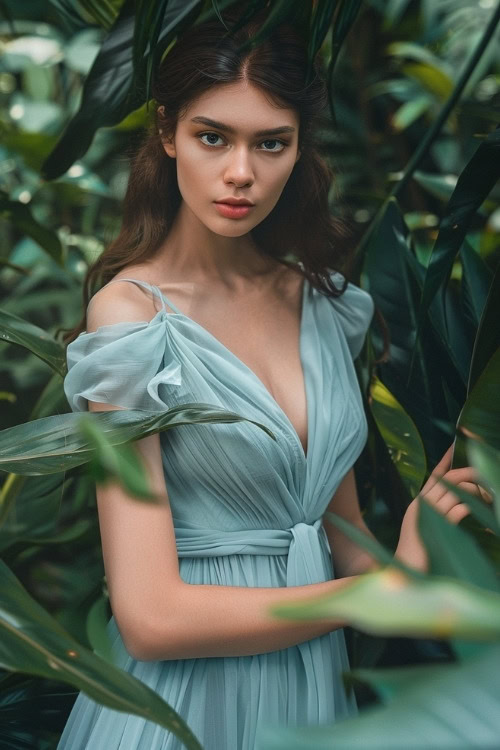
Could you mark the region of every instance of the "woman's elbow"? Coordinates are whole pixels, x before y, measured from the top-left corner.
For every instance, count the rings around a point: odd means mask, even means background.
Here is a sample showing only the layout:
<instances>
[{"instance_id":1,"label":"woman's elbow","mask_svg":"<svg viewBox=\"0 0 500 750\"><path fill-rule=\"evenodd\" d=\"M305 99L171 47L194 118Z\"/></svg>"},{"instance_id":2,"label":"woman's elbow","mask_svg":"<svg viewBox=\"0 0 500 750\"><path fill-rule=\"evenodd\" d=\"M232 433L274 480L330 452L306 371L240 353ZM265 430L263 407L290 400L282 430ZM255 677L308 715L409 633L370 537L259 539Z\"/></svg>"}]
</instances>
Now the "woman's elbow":
<instances>
[{"instance_id":1,"label":"woman's elbow","mask_svg":"<svg viewBox=\"0 0 500 750\"><path fill-rule=\"evenodd\" d=\"M172 648L174 641L169 629L168 623L163 623L162 627L154 626L144 618L132 622L123 618L116 618L117 626L121 636L125 649L132 658L139 661L151 661L175 658L169 654L176 650Z\"/></svg>"}]
</instances>

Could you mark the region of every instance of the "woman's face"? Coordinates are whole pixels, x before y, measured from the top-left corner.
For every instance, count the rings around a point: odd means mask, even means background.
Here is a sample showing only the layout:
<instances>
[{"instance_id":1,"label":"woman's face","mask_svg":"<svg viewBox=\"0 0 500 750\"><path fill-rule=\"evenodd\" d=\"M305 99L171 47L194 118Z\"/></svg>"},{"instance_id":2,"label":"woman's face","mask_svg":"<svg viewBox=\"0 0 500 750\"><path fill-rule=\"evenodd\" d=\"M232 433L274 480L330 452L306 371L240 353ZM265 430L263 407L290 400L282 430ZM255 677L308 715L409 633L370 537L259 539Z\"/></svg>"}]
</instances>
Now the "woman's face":
<instances>
[{"instance_id":1,"label":"woman's face","mask_svg":"<svg viewBox=\"0 0 500 750\"><path fill-rule=\"evenodd\" d=\"M299 120L294 110L278 108L272 104L261 90L245 81L216 86L192 102L182 118L178 121L176 131L171 141L163 141L167 155L176 159L178 185L184 202L194 215L208 228L217 234L236 237L247 233L265 219L275 206L300 155L298 151ZM235 210L220 204L229 198L246 199L254 205L248 210Z\"/></svg>"}]
</instances>

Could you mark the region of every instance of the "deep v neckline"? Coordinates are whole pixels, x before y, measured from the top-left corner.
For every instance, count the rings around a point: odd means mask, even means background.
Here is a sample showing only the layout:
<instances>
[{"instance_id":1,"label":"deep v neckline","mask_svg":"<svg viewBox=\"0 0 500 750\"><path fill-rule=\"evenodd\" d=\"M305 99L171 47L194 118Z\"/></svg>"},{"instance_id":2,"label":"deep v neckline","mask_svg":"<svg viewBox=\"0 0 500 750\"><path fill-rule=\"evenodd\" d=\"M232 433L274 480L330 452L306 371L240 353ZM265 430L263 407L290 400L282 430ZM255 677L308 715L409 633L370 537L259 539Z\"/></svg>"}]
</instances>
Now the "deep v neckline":
<instances>
[{"instance_id":1,"label":"deep v neckline","mask_svg":"<svg viewBox=\"0 0 500 750\"><path fill-rule=\"evenodd\" d=\"M309 393L309 381L307 367L307 362L304 356L304 331L306 322L307 300L309 290L308 279L304 276L302 285L301 310L299 325L299 361L301 366L306 405L307 453L304 449L302 442L295 427L286 413L255 371L205 327L189 316L181 312L165 295L160 288L154 285L149 285L157 289L163 300L175 312L166 315L179 317L187 320L205 333L210 339L214 341L246 370L260 386L261 390L267 395L268 399L272 402L291 432L299 448L302 460L306 463L310 454L312 404Z\"/></svg>"}]
</instances>

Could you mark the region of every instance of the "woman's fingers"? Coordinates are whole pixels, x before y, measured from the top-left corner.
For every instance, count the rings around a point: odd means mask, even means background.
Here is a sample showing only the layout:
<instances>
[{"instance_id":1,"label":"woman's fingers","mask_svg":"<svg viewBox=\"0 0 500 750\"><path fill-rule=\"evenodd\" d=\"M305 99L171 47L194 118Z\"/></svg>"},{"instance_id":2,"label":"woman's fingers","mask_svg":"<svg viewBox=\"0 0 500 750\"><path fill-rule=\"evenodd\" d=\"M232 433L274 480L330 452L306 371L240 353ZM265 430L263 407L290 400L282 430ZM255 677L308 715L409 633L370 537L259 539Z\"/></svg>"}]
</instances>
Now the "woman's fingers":
<instances>
[{"instance_id":1,"label":"woman's fingers","mask_svg":"<svg viewBox=\"0 0 500 750\"><path fill-rule=\"evenodd\" d=\"M461 501L459 497L451 490L445 489L445 492L439 496L437 500L432 498L432 491L425 496L425 500L431 504L435 509L447 518L451 523L458 523L466 516L470 513L470 509L466 502ZM492 502L492 496L475 482L462 481L457 483L457 487L467 492L488 502Z\"/></svg>"},{"instance_id":2,"label":"woman's fingers","mask_svg":"<svg viewBox=\"0 0 500 750\"><path fill-rule=\"evenodd\" d=\"M485 488L478 484L476 484L479 490L480 496L482 500L490 504L493 502L493 498L492 494L488 492Z\"/></svg>"},{"instance_id":3,"label":"woman's fingers","mask_svg":"<svg viewBox=\"0 0 500 750\"><path fill-rule=\"evenodd\" d=\"M438 476L443 476L449 469L451 465L451 458L454 445L454 441L449 447L443 456L430 475L423 487L420 493L424 493L431 489L435 484Z\"/></svg>"},{"instance_id":4,"label":"woman's fingers","mask_svg":"<svg viewBox=\"0 0 500 750\"><path fill-rule=\"evenodd\" d=\"M460 503L453 506L450 511L446 515L446 519L452 523L457 524L470 513L470 509L465 503Z\"/></svg>"},{"instance_id":5,"label":"woman's fingers","mask_svg":"<svg viewBox=\"0 0 500 750\"><path fill-rule=\"evenodd\" d=\"M448 513L451 508L460 504L464 504L452 490L446 490L445 494L435 503L435 508L440 512L444 514ZM460 482L457 486L462 489L480 498L482 498L477 484L469 482Z\"/></svg>"},{"instance_id":6,"label":"woman's fingers","mask_svg":"<svg viewBox=\"0 0 500 750\"><path fill-rule=\"evenodd\" d=\"M457 485L463 482L471 482L477 484L477 470L473 467L469 466L456 469L451 469L442 476L434 476L431 486L421 490L420 494L425 495L430 501L435 503L450 490L438 480L442 478L451 483Z\"/></svg>"}]
</instances>

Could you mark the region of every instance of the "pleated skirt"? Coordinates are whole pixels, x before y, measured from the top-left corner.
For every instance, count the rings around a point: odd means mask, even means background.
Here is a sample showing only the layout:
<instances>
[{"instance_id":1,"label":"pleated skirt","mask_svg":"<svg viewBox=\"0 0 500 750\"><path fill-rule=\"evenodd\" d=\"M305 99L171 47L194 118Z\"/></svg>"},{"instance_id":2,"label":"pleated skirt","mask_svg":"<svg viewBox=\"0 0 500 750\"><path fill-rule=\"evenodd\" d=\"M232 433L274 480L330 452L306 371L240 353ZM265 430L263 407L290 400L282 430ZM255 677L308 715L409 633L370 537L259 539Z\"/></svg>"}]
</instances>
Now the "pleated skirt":
<instances>
[{"instance_id":1,"label":"pleated skirt","mask_svg":"<svg viewBox=\"0 0 500 750\"><path fill-rule=\"evenodd\" d=\"M265 740L266 729L282 726L307 728L328 725L358 713L354 693L347 693L342 683L342 672L350 670L343 629L339 629L297 645L271 652L247 656L148 661L134 660L125 648L115 620L112 616L107 626L116 665L133 675L159 694L186 722L205 750L268 750ZM76 699L56 750L181 750L186 747L173 733L144 718L100 705L81 691ZM277 587L286 585L287 555L267 555L238 554L215 557L179 558L180 575L185 582L254 587Z\"/></svg>"}]
</instances>

